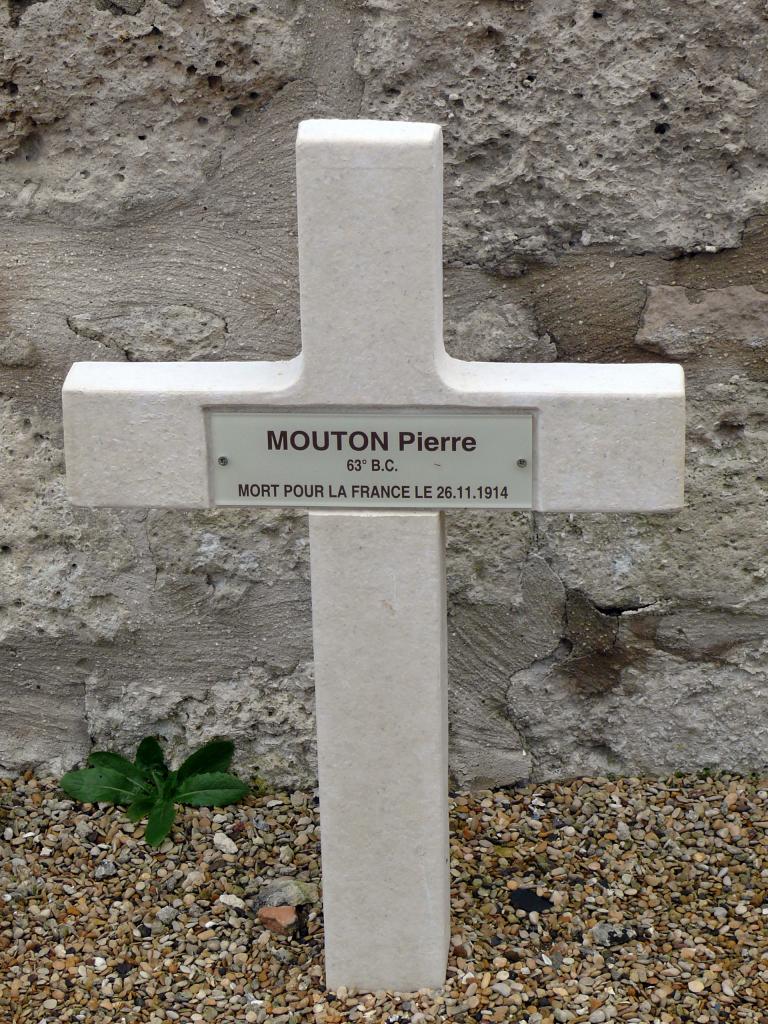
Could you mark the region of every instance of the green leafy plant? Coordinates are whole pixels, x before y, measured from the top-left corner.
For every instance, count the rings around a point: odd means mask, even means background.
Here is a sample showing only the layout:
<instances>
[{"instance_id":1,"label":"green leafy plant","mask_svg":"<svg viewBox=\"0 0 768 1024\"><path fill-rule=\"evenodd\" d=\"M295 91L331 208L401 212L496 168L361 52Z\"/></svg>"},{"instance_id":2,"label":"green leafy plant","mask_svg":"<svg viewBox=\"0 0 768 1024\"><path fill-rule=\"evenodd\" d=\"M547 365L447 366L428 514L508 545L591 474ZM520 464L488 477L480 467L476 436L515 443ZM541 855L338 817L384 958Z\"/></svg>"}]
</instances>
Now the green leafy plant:
<instances>
[{"instance_id":1,"label":"green leafy plant","mask_svg":"<svg viewBox=\"0 0 768 1024\"><path fill-rule=\"evenodd\" d=\"M87 760L88 768L69 772L62 777L60 785L69 796L86 803L107 802L125 806L129 820L135 822L147 816L145 839L150 846L158 847L170 832L176 813L175 804L198 806L223 806L239 801L248 793L249 787L241 780L228 772L234 751L233 742L226 740L211 740L189 756L176 771L171 771L165 762L159 742L155 737L146 737L139 745L133 762L116 753L101 751L91 753Z\"/></svg>"}]
</instances>

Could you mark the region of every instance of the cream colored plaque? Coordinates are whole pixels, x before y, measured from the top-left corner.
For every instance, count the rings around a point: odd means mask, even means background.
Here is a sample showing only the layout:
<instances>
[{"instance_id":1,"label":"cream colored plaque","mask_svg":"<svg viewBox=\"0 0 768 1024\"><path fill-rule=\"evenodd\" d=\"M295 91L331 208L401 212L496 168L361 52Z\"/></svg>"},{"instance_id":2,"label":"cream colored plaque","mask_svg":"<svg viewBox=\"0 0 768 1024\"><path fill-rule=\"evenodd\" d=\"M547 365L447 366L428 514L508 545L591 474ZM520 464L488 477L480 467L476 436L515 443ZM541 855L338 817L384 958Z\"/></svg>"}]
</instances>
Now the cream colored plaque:
<instances>
[{"instance_id":1,"label":"cream colored plaque","mask_svg":"<svg viewBox=\"0 0 768 1024\"><path fill-rule=\"evenodd\" d=\"M512 413L403 411L339 412L284 411L207 411L212 502L216 505L294 506L320 508L378 508L445 509L462 507L526 509L533 505L533 414Z\"/></svg>"}]
</instances>

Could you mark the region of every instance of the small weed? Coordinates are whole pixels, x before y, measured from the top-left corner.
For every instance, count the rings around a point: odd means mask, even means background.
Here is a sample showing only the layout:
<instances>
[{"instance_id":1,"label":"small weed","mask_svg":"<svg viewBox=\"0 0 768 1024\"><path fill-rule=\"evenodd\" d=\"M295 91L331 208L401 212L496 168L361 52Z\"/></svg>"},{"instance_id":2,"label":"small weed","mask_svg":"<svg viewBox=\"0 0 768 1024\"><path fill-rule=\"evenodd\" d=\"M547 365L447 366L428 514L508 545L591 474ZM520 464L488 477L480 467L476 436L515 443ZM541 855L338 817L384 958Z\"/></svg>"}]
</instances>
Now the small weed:
<instances>
[{"instance_id":1,"label":"small weed","mask_svg":"<svg viewBox=\"0 0 768 1024\"><path fill-rule=\"evenodd\" d=\"M126 806L128 819L135 822L147 816L145 839L150 846L158 847L170 832L176 813L176 803L195 806L218 807L237 802L249 792L249 786L228 771L234 751L233 742L226 740L214 740L204 745L188 757L175 772L166 765L158 739L148 736L139 745L133 762L113 752L94 752L87 759L88 768L64 774L60 782L62 789L72 798L89 803L105 802Z\"/></svg>"}]
</instances>

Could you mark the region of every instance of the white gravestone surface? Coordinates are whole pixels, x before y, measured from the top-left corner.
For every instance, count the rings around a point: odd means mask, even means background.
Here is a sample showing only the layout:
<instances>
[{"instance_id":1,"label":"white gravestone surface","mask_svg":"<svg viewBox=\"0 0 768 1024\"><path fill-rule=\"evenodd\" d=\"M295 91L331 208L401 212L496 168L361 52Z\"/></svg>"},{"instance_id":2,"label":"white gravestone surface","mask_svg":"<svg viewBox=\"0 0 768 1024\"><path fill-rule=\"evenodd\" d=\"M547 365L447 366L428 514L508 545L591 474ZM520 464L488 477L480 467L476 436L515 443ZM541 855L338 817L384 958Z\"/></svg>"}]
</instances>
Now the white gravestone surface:
<instances>
[{"instance_id":1,"label":"white gravestone surface","mask_svg":"<svg viewBox=\"0 0 768 1024\"><path fill-rule=\"evenodd\" d=\"M297 505L309 508L327 986L406 990L442 985L450 934L447 811L447 678L443 508L524 508L548 511L660 511L681 506L683 481L684 387L682 370L675 365L517 364L466 362L447 356L442 339L442 152L439 126L415 123L317 120L299 126L297 163L302 351L296 358L281 362L80 363L73 366L63 388L67 476L71 498L77 505L187 508L235 505Z\"/></svg>"}]
</instances>

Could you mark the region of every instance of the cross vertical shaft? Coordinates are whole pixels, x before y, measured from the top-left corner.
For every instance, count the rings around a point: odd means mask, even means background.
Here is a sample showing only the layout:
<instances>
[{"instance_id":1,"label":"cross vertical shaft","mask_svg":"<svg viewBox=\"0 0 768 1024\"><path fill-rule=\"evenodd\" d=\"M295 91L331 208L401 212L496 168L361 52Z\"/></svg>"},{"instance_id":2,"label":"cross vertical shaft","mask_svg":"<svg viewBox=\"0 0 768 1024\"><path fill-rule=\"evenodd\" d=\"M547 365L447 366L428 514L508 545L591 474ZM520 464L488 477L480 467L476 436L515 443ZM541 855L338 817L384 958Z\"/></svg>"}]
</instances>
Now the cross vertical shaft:
<instances>
[{"instance_id":1,"label":"cross vertical shaft","mask_svg":"<svg viewBox=\"0 0 768 1024\"><path fill-rule=\"evenodd\" d=\"M376 405L422 403L425 391L434 388L439 362L445 358L442 331L442 137L439 126L429 124L331 120L302 122L297 139L297 184L303 376L311 390L327 401Z\"/></svg>"},{"instance_id":2,"label":"cross vertical shaft","mask_svg":"<svg viewBox=\"0 0 768 1024\"><path fill-rule=\"evenodd\" d=\"M443 522L441 513L310 513L310 535L327 986L352 985L364 990L439 987L444 981L450 932L449 913L446 619ZM302 375L325 400L386 405L418 400L433 383L442 356L442 159L440 130L434 125L322 121L302 124L297 141L297 170L302 332Z\"/></svg>"},{"instance_id":3,"label":"cross vertical shaft","mask_svg":"<svg viewBox=\"0 0 768 1024\"><path fill-rule=\"evenodd\" d=\"M442 513L310 513L310 533L324 909L327 988L352 985L365 992L386 989L407 991L444 984L450 931L449 914L446 617L443 520Z\"/></svg>"}]
</instances>

